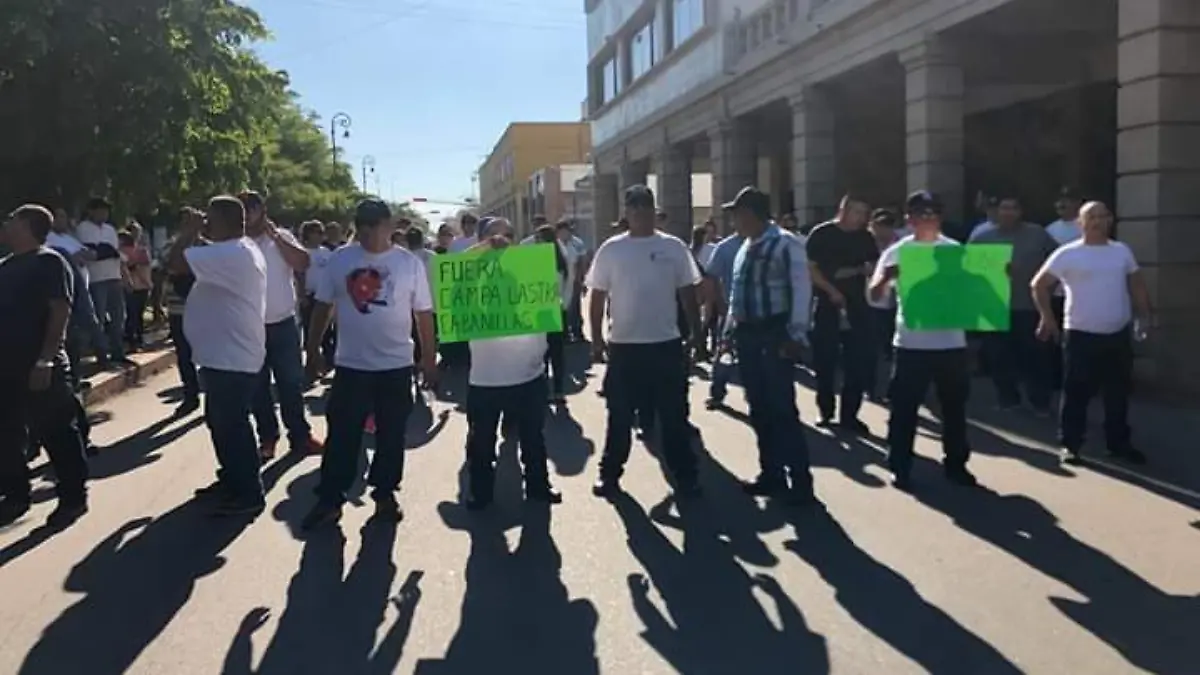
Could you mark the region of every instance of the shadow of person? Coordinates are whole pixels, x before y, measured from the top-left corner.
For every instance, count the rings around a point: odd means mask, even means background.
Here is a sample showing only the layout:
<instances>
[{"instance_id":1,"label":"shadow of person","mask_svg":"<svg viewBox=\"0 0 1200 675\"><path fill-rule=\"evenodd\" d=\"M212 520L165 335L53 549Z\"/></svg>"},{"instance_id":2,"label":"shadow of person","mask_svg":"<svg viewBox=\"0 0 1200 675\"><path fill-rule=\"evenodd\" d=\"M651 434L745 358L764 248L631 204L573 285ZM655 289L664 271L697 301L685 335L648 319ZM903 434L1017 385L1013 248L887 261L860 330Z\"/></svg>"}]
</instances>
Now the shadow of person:
<instances>
[{"instance_id":1,"label":"shadow of person","mask_svg":"<svg viewBox=\"0 0 1200 675\"><path fill-rule=\"evenodd\" d=\"M784 546L813 567L834 590L837 601L860 625L931 673L969 673L973 675L1018 674L1023 672L988 643L940 609L926 601L903 576L876 560L855 544L838 522L827 512L822 511L794 523L796 538Z\"/></svg>"},{"instance_id":2,"label":"shadow of person","mask_svg":"<svg viewBox=\"0 0 1200 675\"><path fill-rule=\"evenodd\" d=\"M591 359L590 346L586 343L578 343L565 345L564 356L566 376L565 381L565 395L573 395L585 390L591 377L590 370L592 364Z\"/></svg>"},{"instance_id":3,"label":"shadow of person","mask_svg":"<svg viewBox=\"0 0 1200 675\"><path fill-rule=\"evenodd\" d=\"M41 675L47 673L124 673L188 601L198 579L218 571L226 561L220 555L244 530L250 519L209 520L203 514L203 506L190 501L157 518L142 518L129 522L105 539L70 571L63 589L84 596L54 620L27 654L18 673L25 675Z\"/></svg>"},{"instance_id":4,"label":"shadow of person","mask_svg":"<svg viewBox=\"0 0 1200 675\"><path fill-rule=\"evenodd\" d=\"M543 505L526 504L523 514L494 510L480 514L470 514L457 504L443 502L437 509L449 529L470 533L470 549L465 572L466 585L459 626L443 658L419 660L414 671L416 675L457 675L463 673L549 673L577 675L599 674L595 638L599 615L589 599L572 599L561 579L561 556L550 533L550 507ZM505 532L521 524L522 530L516 551L509 551Z\"/></svg>"},{"instance_id":5,"label":"shadow of person","mask_svg":"<svg viewBox=\"0 0 1200 675\"><path fill-rule=\"evenodd\" d=\"M324 530L306 541L298 570L289 583L286 608L256 670L252 668L253 635L269 617L268 608L255 608L246 615L227 653L222 671L223 675L321 675L327 673L392 673L397 667L410 632L420 594L421 571L412 571L394 599L390 593L398 570L392 560L397 528L395 524L369 523L362 529L362 543L358 556L343 581L345 538L340 528ZM377 628L386 621L389 604L395 604L399 612L377 648L376 644Z\"/></svg>"},{"instance_id":6,"label":"shadow of person","mask_svg":"<svg viewBox=\"0 0 1200 675\"><path fill-rule=\"evenodd\" d=\"M414 449L421 448L433 442L444 429L448 422L450 415L450 410L442 410L435 416L428 400L423 395L416 398L408 420L406 431L406 449Z\"/></svg>"},{"instance_id":7,"label":"shadow of person","mask_svg":"<svg viewBox=\"0 0 1200 675\"><path fill-rule=\"evenodd\" d=\"M545 430L545 437L548 457L559 476L577 476L585 470L588 460L595 452L595 444L584 435L582 426L574 418L568 408L564 406L551 407Z\"/></svg>"},{"instance_id":8,"label":"shadow of person","mask_svg":"<svg viewBox=\"0 0 1200 675\"><path fill-rule=\"evenodd\" d=\"M201 415L183 419L170 414L102 449L95 457L89 458L89 479L100 480L124 474L159 460L158 451L203 425L205 421Z\"/></svg>"},{"instance_id":9,"label":"shadow of person","mask_svg":"<svg viewBox=\"0 0 1200 675\"><path fill-rule=\"evenodd\" d=\"M640 636L679 673L798 673L820 675L830 671L827 640L809 629L801 612L773 578L762 574L753 577L731 556L729 548L704 522L704 517L682 512L677 520L683 532L684 542L682 552L668 540L638 503L627 495L618 495L612 500L626 530L628 548L645 570L645 575L631 574L628 579L633 608L645 627ZM753 593L756 588L770 596L779 614L781 627L777 629ZM658 592L666 611L659 610L650 599L651 587ZM670 506L658 505L651 511L659 511Z\"/></svg>"},{"instance_id":10,"label":"shadow of person","mask_svg":"<svg viewBox=\"0 0 1200 675\"><path fill-rule=\"evenodd\" d=\"M1083 602L1062 598L1049 599L1063 613L1121 654L1131 665L1152 673L1194 673L1200 661L1200 644L1196 641L1195 630L1200 624L1200 596L1177 596L1166 593L1095 548L1079 540L1060 527L1055 516L1042 505L1023 495L1000 495L984 488L967 493L945 489L933 489L915 494L920 502L951 518L962 530L1009 553L1029 566L1075 590L1088 599Z\"/></svg>"},{"instance_id":11,"label":"shadow of person","mask_svg":"<svg viewBox=\"0 0 1200 675\"><path fill-rule=\"evenodd\" d=\"M904 296L905 320L907 328L915 330L975 329L980 330L1009 330L1009 303L1002 298L1000 290L990 282L986 276L971 271L964 266L965 248L958 246L935 246L928 249L936 268L932 275L914 282ZM1008 288L1008 281L1003 287Z\"/></svg>"}]
</instances>

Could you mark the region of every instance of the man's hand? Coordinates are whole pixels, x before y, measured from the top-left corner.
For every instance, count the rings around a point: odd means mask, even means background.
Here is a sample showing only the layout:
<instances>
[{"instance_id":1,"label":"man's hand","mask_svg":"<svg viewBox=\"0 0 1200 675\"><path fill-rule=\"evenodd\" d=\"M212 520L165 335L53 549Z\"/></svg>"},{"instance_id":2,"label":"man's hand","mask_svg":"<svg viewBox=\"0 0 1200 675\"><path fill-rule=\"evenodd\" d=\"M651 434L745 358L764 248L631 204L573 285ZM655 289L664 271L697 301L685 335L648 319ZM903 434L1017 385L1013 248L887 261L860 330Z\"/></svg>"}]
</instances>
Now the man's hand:
<instances>
[{"instance_id":1,"label":"man's hand","mask_svg":"<svg viewBox=\"0 0 1200 675\"><path fill-rule=\"evenodd\" d=\"M437 357L436 353L428 354L423 353L419 367L422 377L424 385L427 389L432 389L436 387L439 379L440 373L437 367Z\"/></svg>"},{"instance_id":2,"label":"man's hand","mask_svg":"<svg viewBox=\"0 0 1200 675\"><path fill-rule=\"evenodd\" d=\"M780 349L780 357L787 360L798 362L802 359L808 348L807 341L803 340L789 339L781 344Z\"/></svg>"},{"instance_id":3,"label":"man's hand","mask_svg":"<svg viewBox=\"0 0 1200 675\"><path fill-rule=\"evenodd\" d=\"M591 342L591 357L593 363L602 363L606 362L607 354L607 346L603 339L598 337L594 337Z\"/></svg>"},{"instance_id":4,"label":"man's hand","mask_svg":"<svg viewBox=\"0 0 1200 675\"><path fill-rule=\"evenodd\" d=\"M47 390L51 384L52 374L52 366L47 362L39 361L30 372L29 381L29 387L31 391L39 392Z\"/></svg>"},{"instance_id":5,"label":"man's hand","mask_svg":"<svg viewBox=\"0 0 1200 675\"><path fill-rule=\"evenodd\" d=\"M320 351L319 347L308 349L306 359L306 375L310 381L315 382L323 376L327 369L324 358Z\"/></svg>"},{"instance_id":6,"label":"man's hand","mask_svg":"<svg viewBox=\"0 0 1200 675\"><path fill-rule=\"evenodd\" d=\"M1061 337L1061 330L1057 322L1052 318L1048 320L1044 318L1040 321L1035 333L1040 340L1047 341L1058 341Z\"/></svg>"},{"instance_id":7,"label":"man's hand","mask_svg":"<svg viewBox=\"0 0 1200 675\"><path fill-rule=\"evenodd\" d=\"M890 281L898 279L900 272L898 265L891 265L883 269L883 278L888 281Z\"/></svg>"}]
</instances>

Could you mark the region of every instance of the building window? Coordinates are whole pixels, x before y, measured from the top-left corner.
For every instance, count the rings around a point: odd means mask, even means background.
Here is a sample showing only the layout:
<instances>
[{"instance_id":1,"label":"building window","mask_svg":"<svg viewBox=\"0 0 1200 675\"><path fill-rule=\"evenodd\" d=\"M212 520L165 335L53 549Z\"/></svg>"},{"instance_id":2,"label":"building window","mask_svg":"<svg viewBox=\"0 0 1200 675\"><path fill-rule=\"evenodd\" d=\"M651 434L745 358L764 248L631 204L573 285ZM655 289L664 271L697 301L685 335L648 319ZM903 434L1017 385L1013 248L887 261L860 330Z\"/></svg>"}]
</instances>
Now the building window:
<instances>
[{"instance_id":1,"label":"building window","mask_svg":"<svg viewBox=\"0 0 1200 675\"><path fill-rule=\"evenodd\" d=\"M630 40L630 46L631 76L632 80L636 80L649 71L655 62L655 38L654 23L652 19L639 30Z\"/></svg>"},{"instance_id":2,"label":"building window","mask_svg":"<svg viewBox=\"0 0 1200 675\"><path fill-rule=\"evenodd\" d=\"M608 59L601 65L602 81L601 99L600 101L601 105L610 102L616 98L620 90L620 80L618 68L618 62L615 55Z\"/></svg>"},{"instance_id":3,"label":"building window","mask_svg":"<svg viewBox=\"0 0 1200 675\"><path fill-rule=\"evenodd\" d=\"M705 24L705 8L706 0L673 0L673 20L672 24L673 34L673 44L677 47L702 29Z\"/></svg>"}]
</instances>

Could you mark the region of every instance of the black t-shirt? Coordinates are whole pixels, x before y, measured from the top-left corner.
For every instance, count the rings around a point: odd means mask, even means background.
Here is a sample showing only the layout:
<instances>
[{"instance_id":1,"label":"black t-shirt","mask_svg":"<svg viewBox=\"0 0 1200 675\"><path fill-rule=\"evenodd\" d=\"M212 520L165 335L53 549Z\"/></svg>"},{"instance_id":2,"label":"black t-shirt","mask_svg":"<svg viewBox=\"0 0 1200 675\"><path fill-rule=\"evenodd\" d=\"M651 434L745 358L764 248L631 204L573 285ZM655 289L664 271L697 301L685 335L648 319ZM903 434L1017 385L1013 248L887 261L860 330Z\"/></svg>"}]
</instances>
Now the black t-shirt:
<instances>
[{"instance_id":1,"label":"black t-shirt","mask_svg":"<svg viewBox=\"0 0 1200 675\"><path fill-rule=\"evenodd\" d=\"M817 265L824 276L846 298L847 306L855 308L866 305L865 287L866 281L865 265L878 259L879 253L875 240L866 228L850 231L841 228L831 220L814 228L808 238L806 249L809 261ZM865 271L854 276L840 279L835 278L836 271L846 268L857 268ZM816 297L828 300L824 291L814 286Z\"/></svg>"},{"instance_id":2,"label":"black t-shirt","mask_svg":"<svg viewBox=\"0 0 1200 675\"><path fill-rule=\"evenodd\" d=\"M52 300L63 300L70 306L73 299L73 273L70 266L62 256L47 247L35 251L0 259L0 318L4 325L0 333L0 380L26 379L40 356ZM61 367L67 362L62 343L54 360L57 367Z\"/></svg>"}]
</instances>

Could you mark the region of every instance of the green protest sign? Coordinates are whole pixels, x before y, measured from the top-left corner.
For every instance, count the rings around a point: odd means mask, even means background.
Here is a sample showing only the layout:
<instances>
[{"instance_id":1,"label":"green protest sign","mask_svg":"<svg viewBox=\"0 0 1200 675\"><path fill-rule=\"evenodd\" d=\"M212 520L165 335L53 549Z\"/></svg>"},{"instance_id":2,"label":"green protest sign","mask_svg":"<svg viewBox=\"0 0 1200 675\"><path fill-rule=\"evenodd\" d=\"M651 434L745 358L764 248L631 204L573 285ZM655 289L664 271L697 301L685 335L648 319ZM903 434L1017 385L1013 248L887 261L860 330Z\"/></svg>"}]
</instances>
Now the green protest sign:
<instances>
[{"instance_id":1,"label":"green protest sign","mask_svg":"<svg viewBox=\"0 0 1200 675\"><path fill-rule=\"evenodd\" d=\"M1012 246L1005 244L970 244L963 246L938 246L909 244L900 248L898 290L906 327L912 330L935 330L958 329L983 332L1005 332L1010 326L1011 284L1007 270L1012 257Z\"/></svg>"},{"instance_id":2,"label":"green protest sign","mask_svg":"<svg viewBox=\"0 0 1200 675\"><path fill-rule=\"evenodd\" d=\"M454 254L436 255L429 263L439 342L448 343L508 336L554 332L562 330L562 308L554 244L538 244L494 249L483 249Z\"/></svg>"}]
</instances>

